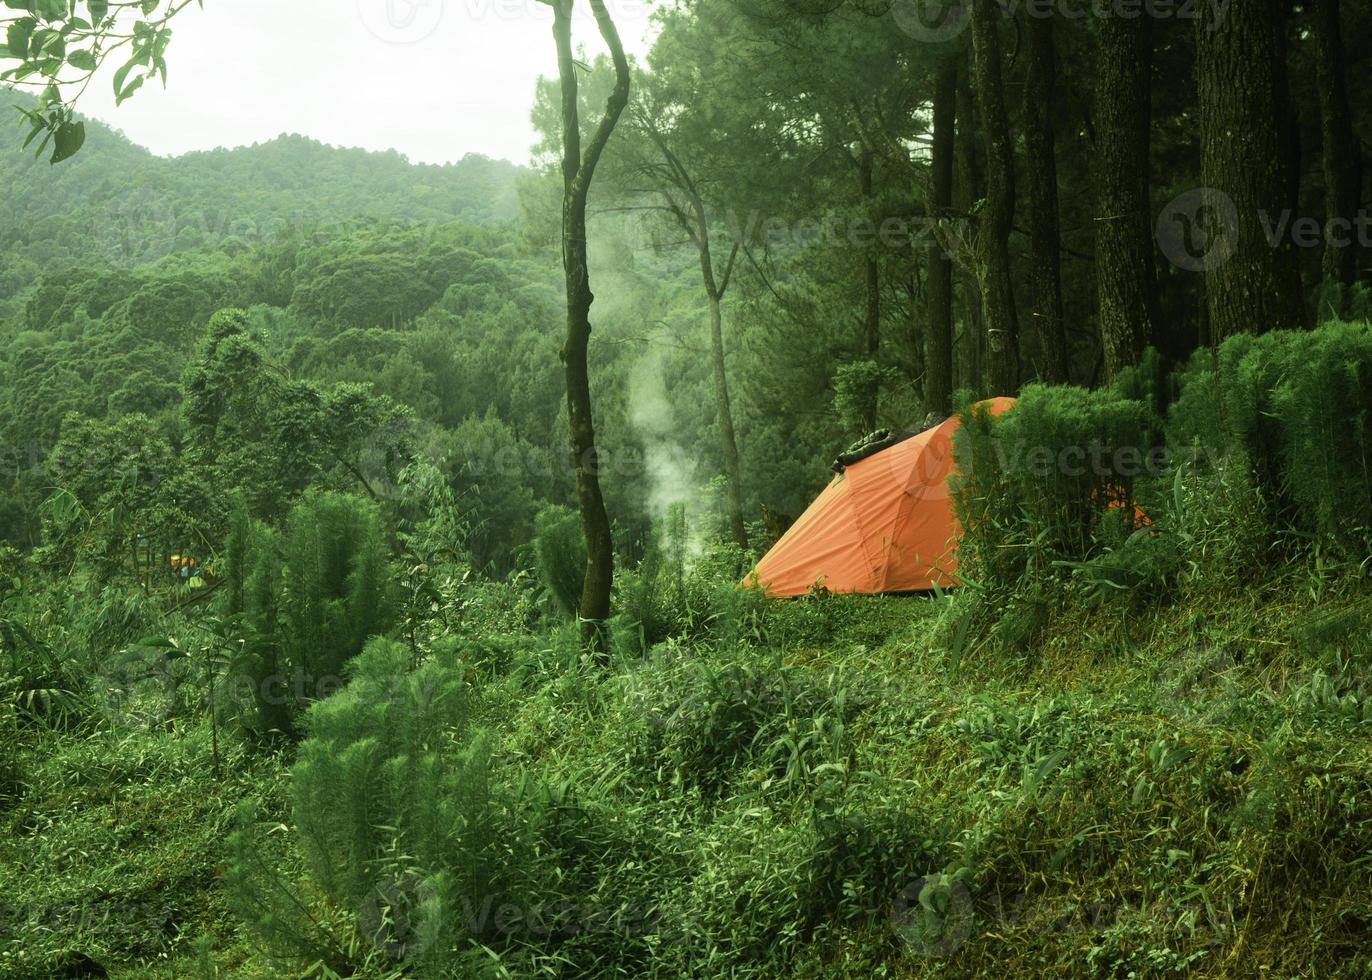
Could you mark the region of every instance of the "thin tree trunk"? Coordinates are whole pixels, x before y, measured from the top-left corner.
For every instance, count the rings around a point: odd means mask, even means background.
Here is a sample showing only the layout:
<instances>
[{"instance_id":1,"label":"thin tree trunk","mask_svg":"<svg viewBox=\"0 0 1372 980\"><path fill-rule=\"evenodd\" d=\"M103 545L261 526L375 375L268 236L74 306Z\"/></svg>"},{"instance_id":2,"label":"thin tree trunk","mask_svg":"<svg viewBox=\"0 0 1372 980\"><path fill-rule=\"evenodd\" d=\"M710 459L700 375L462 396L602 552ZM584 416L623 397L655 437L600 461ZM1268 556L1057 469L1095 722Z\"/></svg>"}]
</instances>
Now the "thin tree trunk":
<instances>
[{"instance_id":1,"label":"thin tree trunk","mask_svg":"<svg viewBox=\"0 0 1372 980\"><path fill-rule=\"evenodd\" d=\"M864 259L864 284L865 306L863 325L866 358L874 365L880 365L880 268L876 242L866 248ZM873 174L874 166L873 151L864 144L859 161L860 188L864 201L870 205L875 195ZM875 429L879 396L879 380L874 376L864 396L862 413L864 426L867 432Z\"/></svg>"},{"instance_id":2,"label":"thin tree trunk","mask_svg":"<svg viewBox=\"0 0 1372 980\"><path fill-rule=\"evenodd\" d=\"M696 244L710 317L713 378L717 413L720 429L726 480L726 502L732 539L742 549L748 548L748 538L743 516L741 469L728 388L722 328L722 300L731 278L740 247L735 241L721 277L715 275L708 218L704 202L692 175L649 118L639 109L638 122L657 148L672 176L672 183L690 199L690 214L667 193L663 194L668 209L676 218L685 232Z\"/></svg>"},{"instance_id":3,"label":"thin tree trunk","mask_svg":"<svg viewBox=\"0 0 1372 980\"><path fill-rule=\"evenodd\" d=\"M576 71L571 42L572 0L553 0L554 18L553 32L557 48L561 91L564 189L562 239L567 309L567 333L561 356L565 372L573 464L581 519L587 547L587 564L580 605L582 642L598 653L607 650L605 623L609 617L613 569L613 547L611 529L599 482L587 358L591 327L589 314L594 298L589 282L586 225L586 201L596 165L628 100L630 75L619 36L602 0L589 0L600 32L609 47L616 70L616 82L599 125L583 155L580 137Z\"/></svg>"},{"instance_id":4,"label":"thin tree trunk","mask_svg":"<svg viewBox=\"0 0 1372 980\"><path fill-rule=\"evenodd\" d=\"M997 22L1000 15L997 0L973 0L972 29L977 98L983 130L986 159L986 198L980 217L981 284L986 325L986 347L991 395L1014 395L1018 389L1019 369L1017 325L1008 244L1015 204L1013 149L1004 96L1000 43Z\"/></svg>"},{"instance_id":5,"label":"thin tree trunk","mask_svg":"<svg viewBox=\"0 0 1372 980\"><path fill-rule=\"evenodd\" d=\"M953 264L936 234L926 251L928 274L928 321L925 333L925 411L947 416L951 412L953 383ZM933 137L929 209L930 221L946 220L952 207L958 64L953 58L946 58L937 71L933 104Z\"/></svg>"},{"instance_id":6,"label":"thin tree trunk","mask_svg":"<svg viewBox=\"0 0 1372 980\"><path fill-rule=\"evenodd\" d=\"M707 224L702 204L697 196L694 203L698 225L699 255L710 315L712 364L715 399L723 452L726 483L726 502L732 540L742 549L748 548L748 537L743 515L741 481L741 469L728 388L722 325L722 297L735 263L739 246L735 244L728 260L722 282L715 279Z\"/></svg>"},{"instance_id":7,"label":"thin tree trunk","mask_svg":"<svg viewBox=\"0 0 1372 980\"><path fill-rule=\"evenodd\" d=\"M955 201L959 212L967 216L981 198L984 188L979 142L979 117L970 77L966 72L959 80L956 115L958 135L955 139L956 178L955 183ZM960 386L981 398L986 391L981 352L985 333L980 278L966 262L958 265L959 292L961 297L962 329L958 347L956 371Z\"/></svg>"},{"instance_id":8,"label":"thin tree trunk","mask_svg":"<svg viewBox=\"0 0 1372 980\"><path fill-rule=\"evenodd\" d=\"M1234 334L1303 326L1305 317L1294 246L1282 223L1290 186L1286 143L1288 110L1284 13L1284 0L1247 0L1229 5L1220 17L1212 5L1200 4L1197 33L1197 74L1199 90L1201 181L1206 189L1204 205L1225 224L1223 244L1206 254L1205 274L1211 338L1217 343Z\"/></svg>"},{"instance_id":9,"label":"thin tree trunk","mask_svg":"<svg viewBox=\"0 0 1372 980\"><path fill-rule=\"evenodd\" d=\"M1347 88L1347 69L1342 39L1339 0L1315 0L1315 33L1317 57L1317 84L1321 114L1322 154L1325 194L1326 236L1322 267L1325 282L1351 286L1356 278L1358 245L1354 221L1360 198L1361 170L1358 147L1352 127Z\"/></svg>"},{"instance_id":10,"label":"thin tree trunk","mask_svg":"<svg viewBox=\"0 0 1372 980\"><path fill-rule=\"evenodd\" d=\"M1060 264L1060 234L1054 123L1056 64L1052 18L1029 13L1026 6L1027 60L1024 100L1029 232L1031 261L1029 281L1032 304L1033 326L1039 353L1038 373L1048 383L1066 383L1069 379L1069 364L1064 322Z\"/></svg>"},{"instance_id":11,"label":"thin tree trunk","mask_svg":"<svg viewBox=\"0 0 1372 980\"><path fill-rule=\"evenodd\" d=\"M1110 11L1098 19L1099 45L1096 78L1095 142L1099 209L1096 219L1096 260L1098 303L1098 326L1102 345L1105 380L1113 379L1122 369L1137 364L1146 348L1155 341L1157 307L1153 234L1150 219L1150 107L1152 51L1151 26L1148 17L1127 18Z\"/></svg>"}]
</instances>

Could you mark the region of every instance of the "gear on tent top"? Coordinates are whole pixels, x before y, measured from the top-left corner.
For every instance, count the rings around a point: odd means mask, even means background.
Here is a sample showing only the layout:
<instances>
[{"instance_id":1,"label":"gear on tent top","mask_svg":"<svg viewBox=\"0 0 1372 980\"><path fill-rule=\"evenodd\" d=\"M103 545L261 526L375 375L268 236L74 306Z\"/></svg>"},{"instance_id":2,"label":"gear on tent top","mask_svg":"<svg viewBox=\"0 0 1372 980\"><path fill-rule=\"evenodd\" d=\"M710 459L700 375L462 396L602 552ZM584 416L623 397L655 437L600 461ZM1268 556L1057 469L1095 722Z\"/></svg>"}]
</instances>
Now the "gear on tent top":
<instances>
[{"instance_id":1,"label":"gear on tent top","mask_svg":"<svg viewBox=\"0 0 1372 980\"><path fill-rule=\"evenodd\" d=\"M840 455L833 467L838 473L766 554L741 584L761 586L771 596L801 596L817 589L833 592L879 593L912 592L956 586L956 547L961 530L955 515L948 482L955 470L953 436L959 425L958 417L944 418L930 414L922 431L895 434L888 430L874 432ZM992 415L1001 415L1015 403L1013 398L1003 397L977 403Z\"/></svg>"},{"instance_id":2,"label":"gear on tent top","mask_svg":"<svg viewBox=\"0 0 1372 980\"><path fill-rule=\"evenodd\" d=\"M849 466L938 425L946 420L948 416L930 412L920 426L914 429L905 429L894 432L889 429L879 429L867 434L837 456L831 465L833 472L842 473Z\"/></svg>"}]
</instances>

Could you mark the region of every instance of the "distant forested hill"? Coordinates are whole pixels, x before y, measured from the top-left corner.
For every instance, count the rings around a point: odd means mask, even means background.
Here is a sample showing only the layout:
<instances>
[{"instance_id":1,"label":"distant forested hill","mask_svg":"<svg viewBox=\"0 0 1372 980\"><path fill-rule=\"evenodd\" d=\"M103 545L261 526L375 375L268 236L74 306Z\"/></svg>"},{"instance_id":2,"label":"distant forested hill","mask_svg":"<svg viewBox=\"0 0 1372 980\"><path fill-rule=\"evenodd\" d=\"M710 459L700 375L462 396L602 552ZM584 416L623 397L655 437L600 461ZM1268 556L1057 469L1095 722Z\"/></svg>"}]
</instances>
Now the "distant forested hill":
<instances>
[{"instance_id":1,"label":"distant forested hill","mask_svg":"<svg viewBox=\"0 0 1372 980\"><path fill-rule=\"evenodd\" d=\"M87 147L75 158L56 168L20 149L16 138L0 143L0 183L4 199L0 214L0 251L22 250L27 259L39 265L95 261L123 265L145 262L178 251L217 245L230 237L255 245L278 236L284 229L365 221L485 223L510 219L517 213L515 186L521 167L475 154L448 166L412 164L401 154L329 146L298 135L287 135L253 146L192 153L173 158L158 157L101 123L87 120ZM0 89L0 106L31 105L34 101L23 92Z\"/></svg>"},{"instance_id":2,"label":"distant forested hill","mask_svg":"<svg viewBox=\"0 0 1372 980\"><path fill-rule=\"evenodd\" d=\"M208 323L217 310L242 307L261 378L236 365L216 385L224 392L268 378L289 379L291 395L278 405L285 418L338 396L350 417L366 415L335 386L357 385L377 400L379 418L398 405L410 420L400 427L407 443L438 462L469 510L476 558L502 571L513 563L512 546L528 540L539 508L573 500L563 460L566 428L558 354L562 325L560 264L556 248L556 195L536 193L521 208L516 183L526 189L539 178L509 163L472 155L451 166L413 165L401 155L332 147L295 135L253 146L159 158L103 124L90 123L83 152L55 167L18 148L18 138L0 144L0 541L29 547L40 540L40 503L71 478L52 466L54 446L96 440L100 461L121 458L150 439L176 457L186 437L187 377L208 370ZM709 445L708 374L696 347L685 345L647 354L650 332L688 337L704 325L693 255L627 247L620 217L597 218L596 386L607 459L628 459L608 492L623 528L645 525L659 476L642 462L668 431L684 445ZM227 486L199 465L196 483L222 503ZM662 377L671 376L680 410L661 402ZM24 100L18 92L2 91L0 106ZM634 401L644 391L656 392L648 410ZM256 459L273 454L259 447L243 450ZM691 476L704 482L713 462Z\"/></svg>"}]
</instances>

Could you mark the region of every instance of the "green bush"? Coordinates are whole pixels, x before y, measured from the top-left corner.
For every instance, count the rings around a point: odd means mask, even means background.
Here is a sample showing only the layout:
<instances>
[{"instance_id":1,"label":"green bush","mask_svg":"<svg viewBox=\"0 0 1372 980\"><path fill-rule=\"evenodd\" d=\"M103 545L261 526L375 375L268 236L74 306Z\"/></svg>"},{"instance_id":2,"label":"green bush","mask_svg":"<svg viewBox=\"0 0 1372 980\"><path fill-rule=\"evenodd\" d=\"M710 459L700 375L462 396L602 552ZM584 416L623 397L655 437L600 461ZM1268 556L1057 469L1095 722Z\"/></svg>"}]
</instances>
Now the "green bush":
<instances>
[{"instance_id":1,"label":"green bush","mask_svg":"<svg viewBox=\"0 0 1372 980\"><path fill-rule=\"evenodd\" d=\"M1127 523L1134 522L1135 482L1145 470L1154 440L1154 419L1147 405L1113 391L1031 385L1025 388L1014 407L998 419L964 399L960 412L962 424L953 441L960 474L953 482L955 511L964 529L958 552L961 577L992 587L1012 588L1027 576L1050 577L1056 563L1089 560L1098 550L1097 531L1111 509L1123 509Z\"/></svg>"},{"instance_id":2,"label":"green bush","mask_svg":"<svg viewBox=\"0 0 1372 980\"><path fill-rule=\"evenodd\" d=\"M386 632L391 612L387 594L386 542L378 509L373 503L343 494L309 492L293 507L285 540L285 577L281 609L285 626L285 644L292 666L314 682L340 676L344 664L360 653L369 638Z\"/></svg>"},{"instance_id":3,"label":"green bush","mask_svg":"<svg viewBox=\"0 0 1372 980\"><path fill-rule=\"evenodd\" d=\"M1257 336L1239 335L1226 340L1215 354L1199 351L1180 377L1180 395L1171 419L1169 440L1179 451L1195 445L1203 448L1210 473L1223 466L1236 466L1260 493L1273 539L1294 532L1348 559L1362 561L1372 550L1372 333L1365 324L1333 322L1311 332L1277 331Z\"/></svg>"},{"instance_id":4,"label":"green bush","mask_svg":"<svg viewBox=\"0 0 1372 980\"><path fill-rule=\"evenodd\" d=\"M669 638L714 642L726 646L742 641L760 641L770 604L759 589L739 588L741 573L752 557L733 543L717 542L703 545L693 537L684 505L674 505L664 518L656 522L638 567L617 569L614 632L617 648L623 656L639 657Z\"/></svg>"},{"instance_id":5,"label":"green bush","mask_svg":"<svg viewBox=\"0 0 1372 980\"><path fill-rule=\"evenodd\" d=\"M474 916L494 899L495 907L516 899L510 890L513 875L532 858L524 851L524 827L510 819L505 801L494 786L487 738L470 724L471 705L461 661L437 658L412 669L410 649L392 641L377 638L348 666L349 684L343 691L312 706L305 719L307 733L292 771L295 820L310 877L335 905L355 915L363 938L394 952L397 960L424 964L428 975L443 975L453 958L462 958Z\"/></svg>"},{"instance_id":6,"label":"green bush","mask_svg":"<svg viewBox=\"0 0 1372 980\"><path fill-rule=\"evenodd\" d=\"M21 683L19 679L0 675L0 811L22 796L24 779L19 750L19 732L16 696Z\"/></svg>"},{"instance_id":7,"label":"green bush","mask_svg":"<svg viewBox=\"0 0 1372 980\"><path fill-rule=\"evenodd\" d=\"M234 675L252 689L244 703L246 728L257 733L293 731L295 714L341 683L344 664L359 653L368 639L385 632L393 618L395 604L391 595L385 537L376 505L342 494L309 492L293 508L286 533L279 535L250 516L241 497L233 503L225 550L223 611L241 643L230 663Z\"/></svg>"},{"instance_id":8,"label":"green bush","mask_svg":"<svg viewBox=\"0 0 1372 980\"><path fill-rule=\"evenodd\" d=\"M536 518L532 547L534 562L539 579L557 610L567 617L577 617L579 610L587 559L584 535L578 515L567 507L554 505L541 510Z\"/></svg>"},{"instance_id":9,"label":"green bush","mask_svg":"<svg viewBox=\"0 0 1372 980\"><path fill-rule=\"evenodd\" d=\"M643 772L656 772L676 784L697 789L707 800L723 796L737 774L746 769L773 782L790 785L806 782L815 767L844 753L847 723L855 710L847 692L810 673L785 667L773 657L736 651L705 660L681 647L665 646L628 679L626 698L636 722L637 742L632 751Z\"/></svg>"}]
</instances>

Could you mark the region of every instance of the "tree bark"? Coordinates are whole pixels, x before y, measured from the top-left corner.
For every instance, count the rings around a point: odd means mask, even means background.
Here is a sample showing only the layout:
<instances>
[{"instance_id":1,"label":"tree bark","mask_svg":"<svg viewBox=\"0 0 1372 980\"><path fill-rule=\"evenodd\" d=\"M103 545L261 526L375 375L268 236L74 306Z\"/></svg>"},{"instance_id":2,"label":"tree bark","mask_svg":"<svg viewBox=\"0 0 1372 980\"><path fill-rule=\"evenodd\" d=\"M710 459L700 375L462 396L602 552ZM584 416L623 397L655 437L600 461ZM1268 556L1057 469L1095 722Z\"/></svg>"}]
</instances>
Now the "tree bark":
<instances>
[{"instance_id":1,"label":"tree bark","mask_svg":"<svg viewBox=\"0 0 1372 980\"><path fill-rule=\"evenodd\" d=\"M700 261L707 297L710 319L714 392L723 453L726 482L726 501L731 537L735 544L744 549L748 548L748 537L743 515L741 481L741 469L728 388L722 326L722 297L740 247L736 243L727 263L722 284L714 275L707 225L703 205L696 198Z\"/></svg>"},{"instance_id":2,"label":"tree bark","mask_svg":"<svg viewBox=\"0 0 1372 980\"><path fill-rule=\"evenodd\" d=\"M587 547L587 563L579 612L582 640L589 649L602 654L608 649L605 625L609 617L613 570L613 547L611 529L600 486L587 361L591 325L589 315L594 298L589 281L585 205L596 167L629 97L630 73L619 36L602 0L589 0L597 25L610 50L615 67L616 81L602 118L583 154L581 146L576 70L571 41L571 14L574 0L553 0L554 20L553 31L558 54L563 135L562 171L564 180L562 241L567 310L567 334L561 354L565 372L573 469L582 524Z\"/></svg>"},{"instance_id":3,"label":"tree bark","mask_svg":"<svg viewBox=\"0 0 1372 980\"><path fill-rule=\"evenodd\" d=\"M1056 64L1052 18L1030 12L1026 5L1027 61L1024 96L1026 179L1031 265L1029 280L1034 332L1039 353L1038 374L1048 383L1066 383L1069 379L1069 361L1064 321L1060 264L1060 233L1054 122Z\"/></svg>"},{"instance_id":4,"label":"tree bark","mask_svg":"<svg viewBox=\"0 0 1372 980\"><path fill-rule=\"evenodd\" d=\"M1150 105L1152 52L1151 23L1146 16L1127 18L1109 11L1097 20L1098 37L1095 122L1098 206L1096 221L1096 256L1098 316L1105 380L1113 379L1122 369L1137 364L1146 348L1155 341L1157 307L1153 235L1150 213Z\"/></svg>"},{"instance_id":5,"label":"tree bark","mask_svg":"<svg viewBox=\"0 0 1372 980\"><path fill-rule=\"evenodd\" d=\"M669 174L668 180L689 200L689 209L664 191L665 206L696 246L710 318L713 381L726 478L726 503L732 540L741 548L748 548L748 537L743 515L741 469L728 388L722 329L722 300L731 278L740 247L735 241L721 277L716 276L712 253L709 221L704 201L692 174L655 125L640 108L637 113L638 123L657 149Z\"/></svg>"},{"instance_id":6,"label":"tree bark","mask_svg":"<svg viewBox=\"0 0 1372 980\"><path fill-rule=\"evenodd\" d=\"M953 384L953 264L938 236L930 235L931 243L926 250L928 285L928 319L925 335L925 411L945 416L951 413ZM952 207L958 62L947 57L937 70L933 103L933 138L929 203L929 220L938 221L948 218Z\"/></svg>"},{"instance_id":7,"label":"tree bark","mask_svg":"<svg viewBox=\"0 0 1372 980\"><path fill-rule=\"evenodd\" d=\"M874 242L864 252L864 285L865 307L863 325L866 357L872 364L880 366L880 270L877 246ZM875 195L874 184L874 155L870 147L864 144L859 160L860 189L864 200L870 206ZM870 432L876 428L877 412L879 396L879 381L874 377L864 395L862 414L865 429Z\"/></svg>"},{"instance_id":8,"label":"tree bark","mask_svg":"<svg viewBox=\"0 0 1372 980\"><path fill-rule=\"evenodd\" d=\"M958 135L955 139L955 204L961 214L968 215L983 195L984 184L979 142L979 117L969 72L959 79L956 114ZM962 325L955 369L960 386L981 398L986 392L982 353L985 331L980 278L967 262L958 263L959 292L961 297Z\"/></svg>"},{"instance_id":9,"label":"tree bark","mask_svg":"<svg viewBox=\"0 0 1372 980\"><path fill-rule=\"evenodd\" d=\"M978 106L983 130L986 161L986 197L980 216L979 242L981 266L979 270L986 324L986 350L991 395L1013 395L1018 391L1019 373L1018 335L1008 245L1015 204L1013 149L1005 103L997 19L1000 15L997 0L973 0L972 33Z\"/></svg>"},{"instance_id":10,"label":"tree bark","mask_svg":"<svg viewBox=\"0 0 1372 980\"><path fill-rule=\"evenodd\" d=\"M1289 191L1288 116L1284 0L1248 0L1230 4L1220 17L1212 5L1199 4L1196 67L1199 91L1201 173L1206 209L1223 222L1224 245L1206 252L1205 274L1210 333L1215 344L1234 334L1304 326L1305 316L1294 246L1282 223Z\"/></svg>"},{"instance_id":11,"label":"tree bark","mask_svg":"<svg viewBox=\"0 0 1372 980\"><path fill-rule=\"evenodd\" d=\"M1352 127L1347 87L1347 69L1342 39L1339 0L1315 0L1315 30L1318 92L1321 118L1323 171L1325 187L1326 238L1322 266L1325 281L1351 287L1356 278L1358 245L1354 222L1360 201L1361 169L1358 146Z\"/></svg>"}]
</instances>

